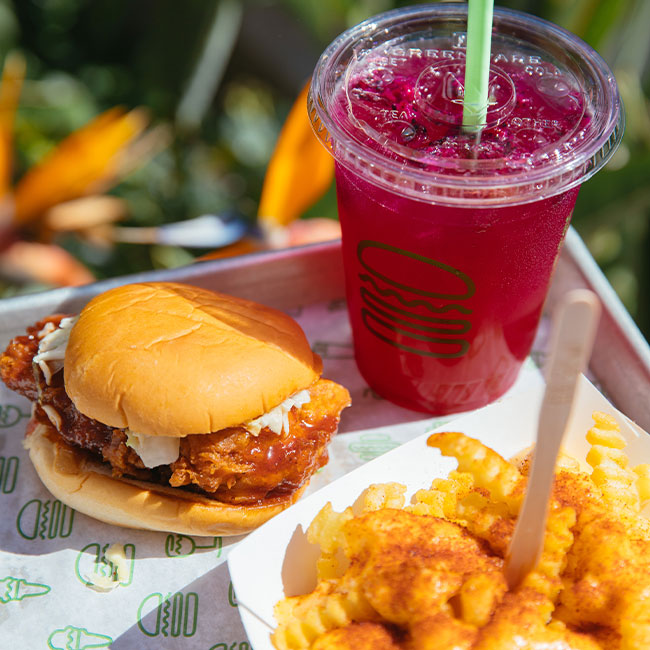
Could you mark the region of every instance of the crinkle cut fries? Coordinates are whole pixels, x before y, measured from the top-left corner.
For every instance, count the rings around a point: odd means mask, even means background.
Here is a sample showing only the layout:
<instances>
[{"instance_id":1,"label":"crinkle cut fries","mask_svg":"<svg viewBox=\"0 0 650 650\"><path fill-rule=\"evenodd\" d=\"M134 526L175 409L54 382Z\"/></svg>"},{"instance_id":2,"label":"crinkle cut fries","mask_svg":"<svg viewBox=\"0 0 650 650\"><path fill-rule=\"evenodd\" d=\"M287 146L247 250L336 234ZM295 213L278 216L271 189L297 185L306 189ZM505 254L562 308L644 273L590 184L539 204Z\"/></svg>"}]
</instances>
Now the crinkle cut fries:
<instances>
[{"instance_id":1,"label":"crinkle cut fries","mask_svg":"<svg viewBox=\"0 0 650 650\"><path fill-rule=\"evenodd\" d=\"M405 486L395 483L373 485L362 494L360 515L349 508L337 514L328 503L315 518L308 531L309 541L320 545L317 588L310 594L286 598L276 605L277 628L271 638L277 650L323 650L328 649L487 650L546 647L567 650L648 650L650 646L650 524L641 514L641 508L650 498L650 464L630 467L619 425L611 416L597 411L586 439L592 445L586 459L592 470L590 474L581 471L577 461L564 455L559 458L541 561L515 592L509 592L501 569L525 490L529 458L515 466L479 442L460 433L446 432L430 435L427 444L458 460L458 467L445 479L435 479L429 489L417 491L410 504L405 505Z\"/></svg>"}]
</instances>

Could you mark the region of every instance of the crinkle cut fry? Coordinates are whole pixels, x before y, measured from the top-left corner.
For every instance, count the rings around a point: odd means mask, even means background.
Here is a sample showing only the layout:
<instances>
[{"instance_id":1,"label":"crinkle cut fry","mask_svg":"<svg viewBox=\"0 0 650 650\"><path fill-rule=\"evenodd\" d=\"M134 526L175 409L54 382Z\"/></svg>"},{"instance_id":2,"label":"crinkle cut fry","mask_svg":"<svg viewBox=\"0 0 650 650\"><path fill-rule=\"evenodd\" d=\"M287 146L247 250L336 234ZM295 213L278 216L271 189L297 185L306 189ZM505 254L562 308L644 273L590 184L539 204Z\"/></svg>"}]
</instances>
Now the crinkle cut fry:
<instances>
[{"instance_id":1,"label":"crinkle cut fry","mask_svg":"<svg viewBox=\"0 0 650 650\"><path fill-rule=\"evenodd\" d=\"M317 587L315 591L309 594L285 599L276 605L275 616L279 624L272 636L273 645L279 650L307 650L317 638L326 632L349 624L356 621L377 621L381 619L370 605L360 589L357 589L353 583L344 584L339 581L322 581Z\"/></svg>"},{"instance_id":2,"label":"crinkle cut fry","mask_svg":"<svg viewBox=\"0 0 650 650\"><path fill-rule=\"evenodd\" d=\"M313 544L319 545L321 550L317 563L317 576L319 580L333 579L342 576L349 563L346 554L345 538L342 532L343 526L346 522L353 518L353 509L349 507L341 513L334 511L330 501L319 511L307 530L308 540ZM400 509L404 507L405 500L404 495L406 490L405 486L396 483L372 484L364 491L358 500L356 506L363 512L368 512L388 508Z\"/></svg>"},{"instance_id":3,"label":"crinkle cut fry","mask_svg":"<svg viewBox=\"0 0 650 650\"><path fill-rule=\"evenodd\" d=\"M493 500L505 503L512 514L517 514L521 499L521 491L516 489L521 486L523 477L519 470L495 452L476 440L458 432L440 432L430 435L426 443L430 446L439 448L442 454L446 456L454 456L458 461L458 471L472 473L476 487L487 489Z\"/></svg>"},{"instance_id":4,"label":"crinkle cut fry","mask_svg":"<svg viewBox=\"0 0 650 650\"><path fill-rule=\"evenodd\" d=\"M429 489L418 490L414 496L414 503L404 508L409 512L419 515L425 515L439 517L458 523L462 523L457 517L457 502L470 492L474 484L473 476L469 473L465 472L451 471L447 479L438 478L434 479Z\"/></svg>"},{"instance_id":5,"label":"crinkle cut fry","mask_svg":"<svg viewBox=\"0 0 650 650\"><path fill-rule=\"evenodd\" d=\"M637 476L636 485L642 507L646 505L650 500L650 464L645 463L643 464L639 464L632 468Z\"/></svg>"},{"instance_id":6,"label":"crinkle cut fry","mask_svg":"<svg viewBox=\"0 0 650 650\"><path fill-rule=\"evenodd\" d=\"M561 575L566 565L567 554L574 540L572 529L576 523L576 513L573 507L561 507L554 499L551 504L546 526L543 550L537 567L523 580L523 586L532 588L536 591L546 596L555 604L562 588Z\"/></svg>"},{"instance_id":7,"label":"crinkle cut fry","mask_svg":"<svg viewBox=\"0 0 650 650\"><path fill-rule=\"evenodd\" d=\"M456 518L471 534L488 542L493 552L500 556L505 557L508 545L514 526L514 522L505 503L494 502L479 491L471 491L456 503Z\"/></svg>"},{"instance_id":8,"label":"crinkle cut fry","mask_svg":"<svg viewBox=\"0 0 650 650\"><path fill-rule=\"evenodd\" d=\"M586 457L587 462L593 469L591 476L592 480L601 490L604 498L616 507L628 507L637 513L640 509L640 497L637 485L641 478L639 474L628 468L629 460L623 450L626 445L625 439L620 433L620 428L613 416L600 412L593 412L594 426L587 433L587 441L591 444L591 448Z\"/></svg>"},{"instance_id":9,"label":"crinkle cut fry","mask_svg":"<svg viewBox=\"0 0 650 650\"><path fill-rule=\"evenodd\" d=\"M602 500L580 515L579 528L574 545L569 554L569 562L563 576L564 588L560 596L558 610L559 617L571 625L580 627L592 625L601 626L621 636L620 645L613 646L618 650L647 650L650 645L650 538L647 533L637 537L634 527L634 519L643 519L638 515L628 514L622 509L615 518L610 516L611 506Z\"/></svg>"},{"instance_id":10,"label":"crinkle cut fry","mask_svg":"<svg viewBox=\"0 0 650 650\"><path fill-rule=\"evenodd\" d=\"M321 545L321 552L328 553L333 553L340 547L344 540L342 532L342 528L345 522L353 518L352 509L348 508L341 513L334 511L331 502L328 502L318 513L314 518L308 528L307 533L309 543Z\"/></svg>"},{"instance_id":11,"label":"crinkle cut fry","mask_svg":"<svg viewBox=\"0 0 650 650\"><path fill-rule=\"evenodd\" d=\"M307 530L307 535L309 542L320 546L320 554L317 560L317 576L319 581L333 579L341 576L347 566L347 559L345 553L345 538L342 531L343 525L353 517L352 509L348 507L341 513L334 511L330 501L319 511Z\"/></svg>"},{"instance_id":12,"label":"crinkle cut fry","mask_svg":"<svg viewBox=\"0 0 650 650\"><path fill-rule=\"evenodd\" d=\"M627 601L620 625L621 641L621 648L624 650L645 650L650 647L650 609L647 596L640 594L639 597L633 596L626 599Z\"/></svg>"},{"instance_id":13,"label":"crinkle cut fry","mask_svg":"<svg viewBox=\"0 0 650 650\"><path fill-rule=\"evenodd\" d=\"M373 484L365 489L357 503L361 506L361 512L368 512L386 508L403 509L405 502L405 497L406 487L398 483L392 482L390 483Z\"/></svg>"}]
</instances>

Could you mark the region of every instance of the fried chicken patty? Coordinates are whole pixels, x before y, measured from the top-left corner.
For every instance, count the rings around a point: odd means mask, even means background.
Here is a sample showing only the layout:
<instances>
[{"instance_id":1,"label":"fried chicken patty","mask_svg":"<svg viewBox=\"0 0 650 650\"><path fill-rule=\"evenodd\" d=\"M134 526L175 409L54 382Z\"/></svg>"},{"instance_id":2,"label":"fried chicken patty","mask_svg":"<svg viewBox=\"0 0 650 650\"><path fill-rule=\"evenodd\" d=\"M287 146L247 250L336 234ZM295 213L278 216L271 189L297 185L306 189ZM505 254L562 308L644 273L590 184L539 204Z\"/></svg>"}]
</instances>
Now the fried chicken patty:
<instances>
[{"instance_id":1,"label":"fried chicken patty","mask_svg":"<svg viewBox=\"0 0 650 650\"><path fill-rule=\"evenodd\" d=\"M239 504L252 504L284 497L294 492L320 467L328 461L327 446L337 427L341 411L350 403L349 393L345 388L329 380L319 379L309 389L311 400L299 408L295 407L288 413L289 429L277 434L265 427L255 436L241 425L210 433L189 435L181 439L179 459L168 465L148 469L134 450L126 444L128 435L125 430L110 427L84 415L77 410L65 391L62 372L53 373L49 386L38 365L33 362L45 327L57 326L64 316L58 315L43 319L27 329L27 334L13 339L0 359L0 377L8 387L35 403L35 419L54 427L65 443L84 450L103 462L110 464L114 476L125 476L199 491L226 503Z\"/></svg>"}]
</instances>

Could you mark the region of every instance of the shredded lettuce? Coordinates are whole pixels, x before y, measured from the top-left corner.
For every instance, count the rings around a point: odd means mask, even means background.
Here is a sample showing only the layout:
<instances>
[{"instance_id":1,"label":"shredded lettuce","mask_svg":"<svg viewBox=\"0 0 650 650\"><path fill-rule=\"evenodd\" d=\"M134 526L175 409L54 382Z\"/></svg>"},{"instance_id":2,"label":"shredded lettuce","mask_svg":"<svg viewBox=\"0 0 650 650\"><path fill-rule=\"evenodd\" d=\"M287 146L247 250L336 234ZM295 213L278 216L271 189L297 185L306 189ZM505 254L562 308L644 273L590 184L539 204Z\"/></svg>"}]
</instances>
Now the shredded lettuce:
<instances>
[{"instance_id":1,"label":"shredded lettuce","mask_svg":"<svg viewBox=\"0 0 650 650\"><path fill-rule=\"evenodd\" d=\"M39 332L39 336L42 336L39 344L38 351L33 360L40 368L48 385L50 384L52 376L62 369L70 333L72 328L78 320L78 316L63 318L58 328L54 329L46 327L49 323Z\"/></svg>"},{"instance_id":2,"label":"shredded lettuce","mask_svg":"<svg viewBox=\"0 0 650 650\"><path fill-rule=\"evenodd\" d=\"M248 422L243 425L252 435L257 436L263 428L267 427L276 434L280 435L284 429L288 431L289 427L288 413L294 406L299 408L312 400L309 391L305 389L298 392L286 399L279 405L268 412L257 418Z\"/></svg>"},{"instance_id":3,"label":"shredded lettuce","mask_svg":"<svg viewBox=\"0 0 650 650\"><path fill-rule=\"evenodd\" d=\"M180 449L180 437L152 436L140 434L126 429L127 439L126 444L136 452L146 467L151 468L172 463L179 457Z\"/></svg>"}]
</instances>

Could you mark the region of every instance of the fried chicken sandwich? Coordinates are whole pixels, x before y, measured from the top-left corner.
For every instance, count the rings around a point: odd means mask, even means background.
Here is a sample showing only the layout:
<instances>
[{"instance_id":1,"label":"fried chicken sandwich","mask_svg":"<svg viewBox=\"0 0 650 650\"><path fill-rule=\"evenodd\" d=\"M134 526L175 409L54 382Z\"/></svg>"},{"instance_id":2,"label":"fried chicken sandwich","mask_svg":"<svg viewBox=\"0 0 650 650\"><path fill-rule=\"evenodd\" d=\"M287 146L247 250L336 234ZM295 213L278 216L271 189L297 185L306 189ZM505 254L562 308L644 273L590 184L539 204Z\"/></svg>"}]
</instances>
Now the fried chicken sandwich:
<instances>
[{"instance_id":1,"label":"fried chicken sandwich","mask_svg":"<svg viewBox=\"0 0 650 650\"><path fill-rule=\"evenodd\" d=\"M26 438L29 455L43 483L60 501L95 518L121 526L198 535L232 535L248 532L298 499L313 473L327 461L327 446L350 399L346 388L321 378L322 361L312 350L300 326L286 314L250 301L178 283L138 283L115 288L92 299L78 316L49 316L12 341L0 359L0 376L7 386L35 403Z\"/></svg>"}]
</instances>

